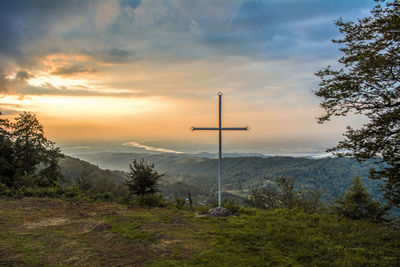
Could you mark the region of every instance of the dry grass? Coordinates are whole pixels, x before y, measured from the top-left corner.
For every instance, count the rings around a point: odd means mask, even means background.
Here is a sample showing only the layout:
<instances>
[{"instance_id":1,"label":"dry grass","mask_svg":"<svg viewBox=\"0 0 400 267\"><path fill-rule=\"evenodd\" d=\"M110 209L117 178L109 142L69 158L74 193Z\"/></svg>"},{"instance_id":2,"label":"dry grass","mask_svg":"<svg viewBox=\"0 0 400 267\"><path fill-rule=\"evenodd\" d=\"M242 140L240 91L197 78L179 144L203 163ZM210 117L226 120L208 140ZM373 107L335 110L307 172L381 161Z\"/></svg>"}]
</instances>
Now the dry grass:
<instances>
[{"instance_id":1,"label":"dry grass","mask_svg":"<svg viewBox=\"0 0 400 267\"><path fill-rule=\"evenodd\" d=\"M131 208L121 205L110 203L95 204L79 201L65 201L50 199L25 198L20 200L0 200L0 265L10 266L19 265L38 266L42 265L87 266L119 266L123 265L140 266L146 265L147 261L164 260L171 260L184 261L208 246L209 238L207 231L207 225L197 221L196 227L189 221L193 221L193 212L187 211L178 211L174 209L149 209L135 207Z\"/></svg>"},{"instance_id":2,"label":"dry grass","mask_svg":"<svg viewBox=\"0 0 400 267\"><path fill-rule=\"evenodd\" d=\"M0 199L0 266L196 266L400 266L400 233L397 228L374 224L364 221L351 221L327 214L307 214L300 210L290 210L280 209L265 211L250 209L243 209L240 216L234 216L226 218L195 218L195 211L170 208L149 208L131 207L110 203L95 204L81 201L66 201L50 199L25 198L20 200L8 199Z\"/></svg>"}]
</instances>

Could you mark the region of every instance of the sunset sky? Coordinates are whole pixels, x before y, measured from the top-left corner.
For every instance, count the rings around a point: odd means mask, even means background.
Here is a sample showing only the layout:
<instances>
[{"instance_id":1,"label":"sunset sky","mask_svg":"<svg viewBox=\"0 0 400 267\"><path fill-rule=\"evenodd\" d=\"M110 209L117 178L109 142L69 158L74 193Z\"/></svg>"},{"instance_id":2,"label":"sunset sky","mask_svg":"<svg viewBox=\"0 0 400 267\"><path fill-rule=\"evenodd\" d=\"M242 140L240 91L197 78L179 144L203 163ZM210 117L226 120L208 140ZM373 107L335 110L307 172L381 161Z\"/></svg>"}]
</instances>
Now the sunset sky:
<instances>
[{"instance_id":1,"label":"sunset sky","mask_svg":"<svg viewBox=\"0 0 400 267\"><path fill-rule=\"evenodd\" d=\"M113 1L85 1L61 0L35 1L1 0L0 8L0 110L5 118L12 118L22 111L34 111L45 128L46 136L67 151L86 149L99 144L109 144L108 149L120 147L140 147L151 150L186 152L215 151L218 140L215 132L190 132L190 126L217 126L218 119L217 92L223 91L223 126L252 126L249 132L224 133L224 149L230 152L257 152L269 154L320 153L340 140L346 125L359 126L364 121L358 117L337 118L324 125L317 124L316 119L322 112L318 105L320 101L310 90L317 88L318 79L313 73L328 65L336 66L340 53L331 40L341 36L334 23L335 19L353 20L367 16L375 3L371 0L276 0L254 1L192 1L188 0L154 1L127 0Z\"/></svg>"}]
</instances>

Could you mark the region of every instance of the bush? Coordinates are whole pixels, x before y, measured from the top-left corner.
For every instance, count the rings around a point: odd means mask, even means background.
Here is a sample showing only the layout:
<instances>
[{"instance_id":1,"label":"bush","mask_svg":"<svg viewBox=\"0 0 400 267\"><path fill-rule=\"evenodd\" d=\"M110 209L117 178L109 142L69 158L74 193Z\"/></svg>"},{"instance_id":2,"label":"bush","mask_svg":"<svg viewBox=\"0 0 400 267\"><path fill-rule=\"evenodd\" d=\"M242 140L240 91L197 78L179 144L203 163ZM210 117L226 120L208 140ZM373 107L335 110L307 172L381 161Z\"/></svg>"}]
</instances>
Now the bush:
<instances>
[{"instance_id":1,"label":"bush","mask_svg":"<svg viewBox=\"0 0 400 267\"><path fill-rule=\"evenodd\" d=\"M297 206L301 207L305 212L310 214L317 213L321 213L325 211L326 211L325 205L321 202L321 196L324 192L320 190L316 189L307 189L309 190L304 190L301 192L297 202Z\"/></svg>"},{"instance_id":2,"label":"bush","mask_svg":"<svg viewBox=\"0 0 400 267\"><path fill-rule=\"evenodd\" d=\"M211 206L201 205L203 206L199 206L195 207L195 211L196 210L200 213L207 213L209 211L210 207Z\"/></svg>"},{"instance_id":3,"label":"bush","mask_svg":"<svg viewBox=\"0 0 400 267\"><path fill-rule=\"evenodd\" d=\"M267 186L260 188L253 188L250 195L248 199L244 200L245 204L251 207L255 207L261 209L273 209L281 207L281 197L279 191L273 186L269 184Z\"/></svg>"},{"instance_id":4,"label":"bush","mask_svg":"<svg viewBox=\"0 0 400 267\"><path fill-rule=\"evenodd\" d=\"M127 178L125 182L128 187L129 191L129 196L135 195L138 196L143 196L149 194L153 194L159 191L157 187L160 179L164 174L157 173L154 169L154 165L149 164L143 159L138 163L135 159L130 166L130 170L128 174L127 173Z\"/></svg>"},{"instance_id":5,"label":"bush","mask_svg":"<svg viewBox=\"0 0 400 267\"><path fill-rule=\"evenodd\" d=\"M0 196L13 197L15 193L13 190L9 188L6 184L2 183L0 183Z\"/></svg>"},{"instance_id":6,"label":"bush","mask_svg":"<svg viewBox=\"0 0 400 267\"><path fill-rule=\"evenodd\" d=\"M143 195L132 197L130 199L128 204L140 206L159 207L166 207L168 204L165 200L163 196L159 194L145 194L147 195Z\"/></svg>"},{"instance_id":7,"label":"bush","mask_svg":"<svg viewBox=\"0 0 400 267\"><path fill-rule=\"evenodd\" d=\"M64 192L64 190L60 187L42 187L35 186L31 187L22 187L21 190L22 191L24 196L29 197L45 197L54 198L58 197L63 196Z\"/></svg>"},{"instance_id":8,"label":"bush","mask_svg":"<svg viewBox=\"0 0 400 267\"><path fill-rule=\"evenodd\" d=\"M75 185L71 185L73 186L69 186L65 188L64 187L64 192L63 196L67 198L75 198L79 196L83 196L85 194Z\"/></svg>"},{"instance_id":9,"label":"bush","mask_svg":"<svg viewBox=\"0 0 400 267\"><path fill-rule=\"evenodd\" d=\"M185 198L181 198L175 197L175 205L177 209L182 209L184 206L186 202L186 199Z\"/></svg>"},{"instance_id":10,"label":"bush","mask_svg":"<svg viewBox=\"0 0 400 267\"><path fill-rule=\"evenodd\" d=\"M335 213L336 213L340 216L348 218L354 220L360 220L364 219L369 220L373 222L380 222L385 220L384 217L387 213L387 208L383 207L379 202L371 198L366 188L362 185L360 176L355 176L353 179L353 184L345 195L335 200L335 205L332 207Z\"/></svg>"},{"instance_id":11,"label":"bush","mask_svg":"<svg viewBox=\"0 0 400 267\"><path fill-rule=\"evenodd\" d=\"M238 214L240 209L240 207L234 200L230 199L223 199L221 205L221 206L226 208L232 212L234 214Z\"/></svg>"}]
</instances>

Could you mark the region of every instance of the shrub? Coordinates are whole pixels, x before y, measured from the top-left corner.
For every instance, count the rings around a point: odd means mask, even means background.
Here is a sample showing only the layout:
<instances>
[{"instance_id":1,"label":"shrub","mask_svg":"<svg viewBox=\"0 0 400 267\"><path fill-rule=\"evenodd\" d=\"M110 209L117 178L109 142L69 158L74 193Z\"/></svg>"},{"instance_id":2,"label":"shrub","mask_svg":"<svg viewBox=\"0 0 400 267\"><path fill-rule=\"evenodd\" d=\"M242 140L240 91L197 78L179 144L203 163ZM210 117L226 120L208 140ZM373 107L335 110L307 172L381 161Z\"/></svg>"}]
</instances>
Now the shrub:
<instances>
[{"instance_id":1,"label":"shrub","mask_svg":"<svg viewBox=\"0 0 400 267\"><path fill-rule=\"evenodd\" d=\"M130 166L130 170L128 174L127 173L127 178L125 182L128 187L129 191L129 196L135 195L138 196L143 196L149 194L153 194L159 191L157 187L160 179L164 174L157 173L154 169L154 165L149 164L143 159L138 163L135 159Z\"/></svg>"},{"instance_id":2,"label":"shrub","mask_svg":"<svg viewBox=\"0 0 400 267\"><path fill-rule=\"evenodd\" d=\"M0 196L13 197L15 192L11 189L5 184L4 183L0 183Z\"/></svg>"},{"instance_id":3,"label":"shrub","mask_svg":"<svg viewBox=\"0 0 400 267\"><path fill-rule=\"evenodd\" d=\"M296 205L297 197L298 193L294 190L295 184L295 180L292 178L282 177L276 178L276 182L281 192L281 201L284 207L291 209Z\"/></svg>"},{"instance_id":4,"label":"shrub","mask_svg":"<svg viewBox=\"0 0 400 267\"><path fill-rule=\"evenodd\" d=\"M240 207L234 200L230 199L223 199L221 205L221 206L226 208L232 212L233 214L237 214L239 212L240 208Z\"/></svg>"},{"instance_id":5,"label":"shrub","mask_svg":"<svg viewBox=\"0 0 400 267\"><path fill-rule=\"evenodd\" d=\"M177 209L182 209L184 206L186 202L186 199L185 198L181 198L175 197L175 205Z\"/></svg>"},{"instance_id":6,"label":"shrub","mask_svg":"<svg viewBox=\"0 0 400 267\"><path fill-rule=\"evenodd\" d=\"M335 205L331 208L340 216L355 220L366 219L375 222L380 222L384 220L384 217L387 213L387 208L383 207L379 202L371 198L366 188L362 185L360 176L355 176L353 179L353 184L345 195L335 200Z\"/></svg>"},{"instance_id":7,"label":"shrub","mask_svg":"<svg viewBox=\"0 0 400 267\"><path fill-rule=\"evenodd\" d=\"M164 200L164 198L162 195L158 194L148 194L144 195L141 195L133 197L130 198L129 203L130 204L140 206L159 207L165 207L169 204Z\"/></svg>"},{"instance_id":8,"label":"shrub","mask_svg":"<svg viewBox=\"0 0 400 267\"><path fill-rule=\"evenodd\" d=\"M301 192L297 202L297 206L302 207L305 212L310 214L315 213L320 213L325 211L326 210L325 206L320 200L321 196L324 192L320 190L316 189L309 189Z\"/></svg>"},{"instance_id":9,"label":"shrub","mask_svg":"<svg viewBox=\"0 0 400 267\"><path fill-rule=\"evenodd\" d=\"M244 203L249 206L254 207L261 209L273 209L277 208L281 206L280 194L277 190L276 188L269 184L267 186L260 188L253 188L250 195L248 199L244 200Z\"/></svg>"}]
</instances>

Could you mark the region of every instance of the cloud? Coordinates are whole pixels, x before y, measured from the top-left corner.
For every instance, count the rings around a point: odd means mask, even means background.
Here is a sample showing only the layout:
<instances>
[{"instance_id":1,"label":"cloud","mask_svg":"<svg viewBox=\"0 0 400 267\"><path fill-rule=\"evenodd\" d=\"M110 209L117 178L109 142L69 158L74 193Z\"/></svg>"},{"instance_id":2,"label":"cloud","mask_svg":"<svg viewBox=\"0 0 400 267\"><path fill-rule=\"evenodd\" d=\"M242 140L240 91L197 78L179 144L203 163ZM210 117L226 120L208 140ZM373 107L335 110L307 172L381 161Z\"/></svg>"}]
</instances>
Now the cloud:
<instances>
[{"instance_id":1,"label":"cloud","mask_svg":"<svg viewBox=\"0 0 400 267\"><path fill-rule=\"evenodd\" d=\"M15 93L21 87L27 84L27 80L34 77L33 75L24 70L20 70L13 76L7 75L2 69L0 65L0 93Z\"/></svg>"},{"instance_id":2,"label":"cloud","mask_svg":"<svg viewBox=\"0 0 400 267\"><path fill-rule=\"evenodd\" d=\"M127 92L129 91L123 92L117 91L113 92L113 90L106 91L98 90L90 88L82 89L78 89L75 87L81 87L86 88L83 86L75 86L74 88L60 87L56 87L49 83L46 83L40 86L35 86L29 85L21 86L17 91L17 93L25 95L48 95L71 96L93 96L116 97L128 97L137 96L137 94L133 92Z\"/></svg>"},{"instance_id":3,"label":"cloud","mask_svg":"<svg viewBox=\"0 0 400 267\"><path fill-rule=\"evenodd\" d=\"M49 74L55 75L66 76L70 76L80 74L88 74L97 72L97 70L87 68L81 65L74 65L70 66L64 66L58 67L53 71Z\"/></svg>"},{"instance_id":4,"label":"cloud","mask_svg":"<svg viewBox=\"0 0 400 267\"><path fill-rule=\"evenodd\" d=\"M113 48L98 50L84 50L83 53L89 56L98 63L124 63L133 61L138 59L134 54L132 51L127 50L120 48L113 47Z\"/></svg>"},{"instance_id":5,"label":"cloud","mask_svg":"<svg viewBox=\"0 0 400 267\"><path fill-rule=\"evenodd\" d=\"M15 79L23 80L27 80L34 77L34 76L30 74L26 71L24 70L20 70L22 71L18 71L15 76Z\"/></svg>"},{"instance_id":6,"label":"cloud","mask_svg":"<svg viewBox=\"0 0 400 267\"><path fill-rule=\"evenodd\" d=\"M292 66L281 68L281 64L297 62L298 72L305 72L304 64L311 75L316 70L315 66L327 60L337 59L338 53L337 48L329 42L339 34L332 21L340 16L349 17L356 16L372 5L370 0L351 1L289 0L251 1L193 1L189 0L153 1L124 0L116 1L61 1L41 0L35 1L5 0L0 2L0 34L7 37L0 44L0 89L3 93L19 86L21 92L41 94L58 92L62 94L76 93L80 95L86 90L88 95L94 94L90 87L77 89L66 86L69 90L56 86L28 86L21 80L10 85L7 74L22 68L39 79L41 75L55 75L65 79L80 75L96 88L131 90L136 95L201 96L222 86L237 91L264 88L268 83L266 78L278 65L283 84L293 72ZM52 54L64 54L65 58L59 58L47 65L44 59ZM251 61L262 62L257 69L248 69ZM103 74L94 80L88 75L97 71ZM76 60L67 56L79 54L85 56ZM300 89L309 83L297 83Z\"/></svg>"},{"instance_id":7,"label":"cloud","mask_svg":"<svg viewBox=\"0 0 400 267\"><path fill-rule=\"evenodd\" d=\"M143 1L139 0L121 0L120 2L120 6L124 8L129 7L133 9L137 8L141 3Z\"/></svg>"},{"instance_id":8,"label":"cloud","mask_svg":"<svg viewBox=\"0 0 400 267\"><path fill-rule=\"evenodd\" d=\"M56 1L50 0L25 1L17 0L3 0L0 4L0 36L2 36L2 42L0 42L0 53L6 53L17 54L21 52L20 49L25 44L40 38L50 32L54 23L69 17L73 17L77 14L81 14L86 12L93 1L61 0Z\"/></svg>"}]
</instances>

